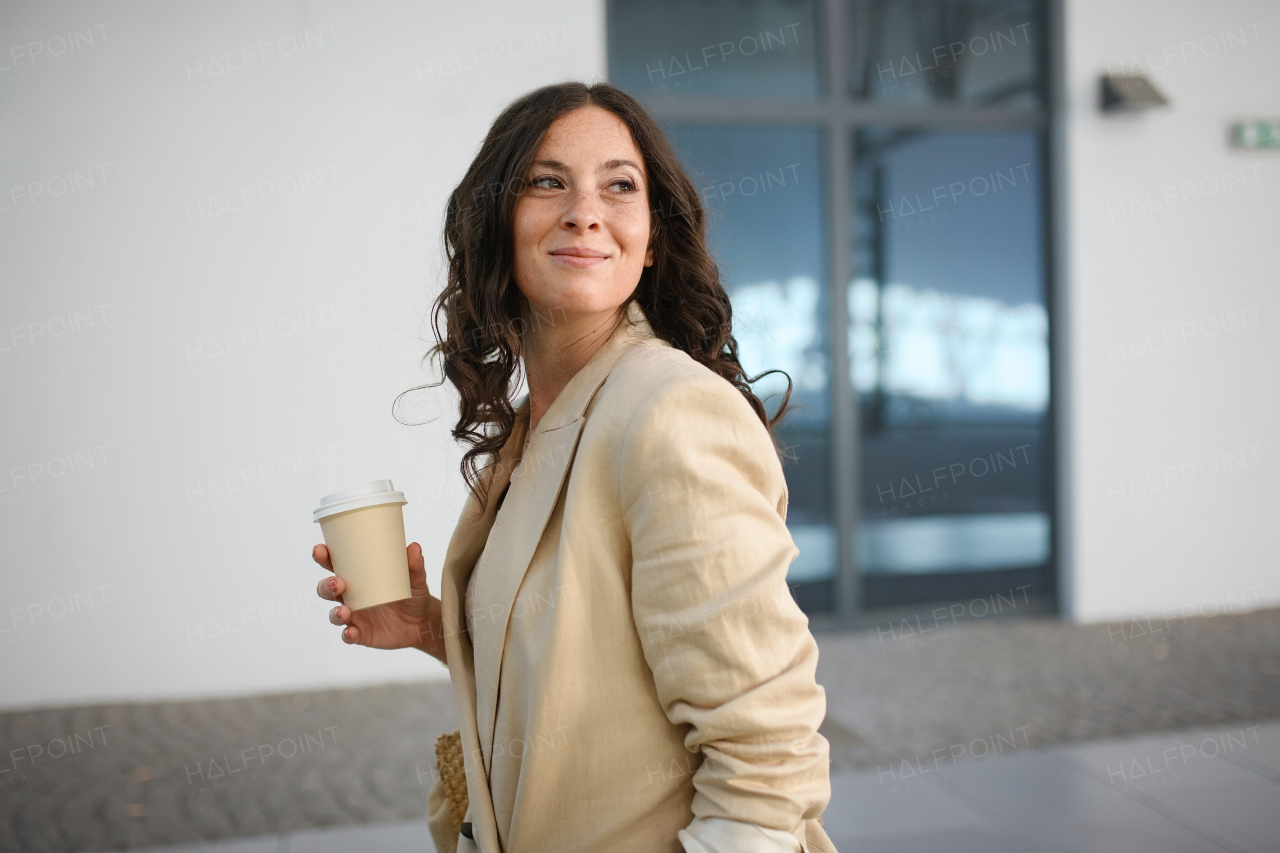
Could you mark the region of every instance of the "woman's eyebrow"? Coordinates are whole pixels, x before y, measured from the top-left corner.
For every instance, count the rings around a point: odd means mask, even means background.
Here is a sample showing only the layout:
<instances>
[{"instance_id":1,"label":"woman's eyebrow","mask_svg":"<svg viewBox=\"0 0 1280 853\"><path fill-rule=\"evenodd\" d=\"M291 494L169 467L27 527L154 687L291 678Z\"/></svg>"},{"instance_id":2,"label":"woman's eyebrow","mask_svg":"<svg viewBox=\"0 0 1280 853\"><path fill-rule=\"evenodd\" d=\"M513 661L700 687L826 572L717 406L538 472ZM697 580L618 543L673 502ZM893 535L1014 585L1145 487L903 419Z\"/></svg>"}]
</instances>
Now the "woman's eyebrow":
<instances>
[{"instance_id":1,"label":"woman's eyebrow","mask_svg":"<svg viewBox=\"0 0 1280 853\"><path fill-rule=\"evenodd\" d=\"M604 163L600 170L607 171L623 166L630 166L643 173L643 168L633 161L628 159L614 159ZM541 159L532 161L531 166L536 166L543 167L565 171L569 171L569 167L565 164L559 161L551 159Z\"/></svg>"},{"instance_id":2,"label":"woman's eyebrow","mask_svg":"<svg viewBox=\"0 0 1280 853\"><path fill-rule=\"evenodd\" d=\"M641 166L633 161L626 159L614 159L605 163L603 167L604 170L611 170L624 165L634 167L635 169L643 174L643 170Z\"/></svg>"}]
</instances>

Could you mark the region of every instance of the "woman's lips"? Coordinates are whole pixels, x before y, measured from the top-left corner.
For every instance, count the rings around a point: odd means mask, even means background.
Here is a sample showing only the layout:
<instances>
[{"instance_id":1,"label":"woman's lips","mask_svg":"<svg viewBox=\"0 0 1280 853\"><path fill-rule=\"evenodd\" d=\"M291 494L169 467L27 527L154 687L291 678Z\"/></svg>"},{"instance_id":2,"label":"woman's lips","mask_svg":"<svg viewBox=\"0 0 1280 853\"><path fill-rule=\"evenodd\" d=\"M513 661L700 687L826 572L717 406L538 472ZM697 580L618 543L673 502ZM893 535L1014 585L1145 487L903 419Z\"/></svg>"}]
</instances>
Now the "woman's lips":
<instances>
[{"instance_id":1,"label":"woman's lips","mask_svg":"<svg viewBox=\"0 0 1280 853\"><path fill-rule=\"evenodd\" d=\"M607 260L609 256L596 250L576 249L565 249L552 251L550 256L567 265L578 267L587 267L597 265Z\"/></svg>"},{"instance_id":2,"label":"woman's lips","mask_svg":"<svg viewBox=\"0 0 1280 853\"><path fill-rule=\"evenodd\" d=\"M607 258L591 256L586 257L580 256L559 254L553 256L559 261L568 265L578 267L588 267L600 264L607 260Z\"/></svg>"}]
</instances>

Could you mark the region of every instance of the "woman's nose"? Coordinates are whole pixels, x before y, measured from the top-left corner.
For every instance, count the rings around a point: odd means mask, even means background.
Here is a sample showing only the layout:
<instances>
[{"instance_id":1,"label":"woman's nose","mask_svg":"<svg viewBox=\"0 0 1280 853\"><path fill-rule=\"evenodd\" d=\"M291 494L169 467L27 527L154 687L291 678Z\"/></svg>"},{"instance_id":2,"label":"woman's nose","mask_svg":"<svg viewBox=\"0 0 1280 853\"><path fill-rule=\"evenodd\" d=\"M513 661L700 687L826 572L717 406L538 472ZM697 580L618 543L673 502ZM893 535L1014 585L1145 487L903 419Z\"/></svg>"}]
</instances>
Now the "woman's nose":
<instances>
[{"instance_id":1,"label":"woman's nose","mask_svg":"<svg viewBox=\"0 0 1280 853\"><path fill-rule=\"evenodd\" d=\"M576 231L600 230L601 226L601 212L599 204L599 200L594 192L586 189L573 194L562 218L561 226Z\"/></svg>"}]
</instances>

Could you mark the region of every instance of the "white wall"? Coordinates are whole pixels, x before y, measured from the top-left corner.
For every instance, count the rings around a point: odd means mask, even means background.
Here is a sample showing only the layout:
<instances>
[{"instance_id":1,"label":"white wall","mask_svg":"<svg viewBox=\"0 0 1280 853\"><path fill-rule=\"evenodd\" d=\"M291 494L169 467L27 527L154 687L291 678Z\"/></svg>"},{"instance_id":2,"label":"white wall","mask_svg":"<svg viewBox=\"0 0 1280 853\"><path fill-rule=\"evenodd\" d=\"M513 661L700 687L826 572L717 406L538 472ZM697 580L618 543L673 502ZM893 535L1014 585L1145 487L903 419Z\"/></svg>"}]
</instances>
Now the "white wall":
<instances>
[{"instance_id":1,"label":"white wall","mask_svg":"<svg viewBox=\"0 0 1280 853\"><path fill-rule=\"evenodd\" d=\"M511 99L541 84L605 75L603 5L593 0L492 4L315 2L186 4L131 2L0 5L0 400L0 551L5 603L0 611L0 705L11 707L119 699L205 696L440 676L444 669L418 651L380 652L343 645L313 589L322 572L308 556L321 535L309 514L320 494L386 476L407 493L407 534L424 545L432 587L462 501L459 447L447 436L454 402L446 389L423 393L414 417L443 416L423 428L407 429L389 415L395 394L430 379L416 361L432 337L424 318L440 285L440 211L492 120Z\"/></svg>"},{"instance_id":2,"label":"white wall","mask_svg":"<svg viewBox=\"0 0 1280 853\"><path fill-rule=\"evenodd\" d=\"M458 448L447 435L454 400L445 388L420 394L417 417L441 416L427 427L403 428L388 413L395 393L429 379L415 361L431 337L423 319L439 286L439 210L497 112L516 95L544 83L605 73L603 4L595 0L541 0L533 7L433 3L185 6L158 2L0 6L0 561L6 602L0 610L0 706L220 695L443 676L443 670L418 652L379 652L342 645L312 589L321 574L308 555L319 534L309 515L318 494L385 476L408 493L408 535L424 545L432 586L462 500ZM1067 278L1060 288L1065 359L1064 516L1068 522L1070 614L1081 620L1280 604L1277 560L1280 308L1276 301L1280 155L1232 151L1224 141L1229 120L1280 115L1280 9L1266 0L1186 4L1067 0L1064 232ZM1138 59L1173 105L1133 119L1101 117L1094 106L1097 73Z\"/></svg>"},{"instance_id":3,"label":"white wall","mask_svg":"<svg viewBox=\"0 0 1280 853\"><path fill-rule=\"evenodd\" d=\"M1066 516L1071 534L1070 612L1080 622L1148 614L1160 618L1280 605L1280 442L1280 302L1276 301L1280 272L1280 153L1233 150L1227 143L1228 124L1236 119L1280 117L1280 4L1267 0L1171 3L1161 0L1066 0L1066 280L1062 290L1067 352ZM1145 70L1171 104L1130 119L1101 115L1096 107L1097 76L1110 69Z\"/></svg>"}]
</instances>

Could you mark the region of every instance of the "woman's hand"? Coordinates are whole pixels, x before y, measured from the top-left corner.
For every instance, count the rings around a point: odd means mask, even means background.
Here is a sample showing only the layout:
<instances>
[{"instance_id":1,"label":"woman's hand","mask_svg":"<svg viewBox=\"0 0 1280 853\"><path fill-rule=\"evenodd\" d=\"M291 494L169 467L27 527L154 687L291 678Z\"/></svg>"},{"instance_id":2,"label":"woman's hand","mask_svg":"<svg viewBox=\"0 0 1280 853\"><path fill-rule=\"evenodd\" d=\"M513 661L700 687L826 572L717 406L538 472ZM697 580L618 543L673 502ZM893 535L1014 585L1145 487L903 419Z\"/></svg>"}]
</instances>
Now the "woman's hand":
<instances>
[{"instance_id":1,"label":"woman's hand","mask_svg":"<svg viewBox=\"0 0 1280 853\"><path fill-rule=\"evenodd\" d=\"M427 586L423 553L419 543L413 542L407 548L411 598L352 612L341 600L346 588L345 582L337 576L321 579L316 590L322 599L340 602L329 614L330 623L346 626L342 632L343 642L382 649L417 648L446 663L440 600L430 594ZM328 571L334 571L327 545L319 544L313 548L313 559Z\"/></svg>"}]
</instances>

